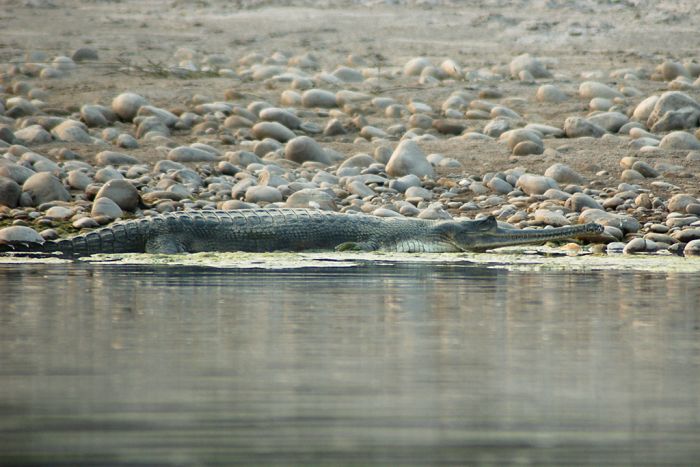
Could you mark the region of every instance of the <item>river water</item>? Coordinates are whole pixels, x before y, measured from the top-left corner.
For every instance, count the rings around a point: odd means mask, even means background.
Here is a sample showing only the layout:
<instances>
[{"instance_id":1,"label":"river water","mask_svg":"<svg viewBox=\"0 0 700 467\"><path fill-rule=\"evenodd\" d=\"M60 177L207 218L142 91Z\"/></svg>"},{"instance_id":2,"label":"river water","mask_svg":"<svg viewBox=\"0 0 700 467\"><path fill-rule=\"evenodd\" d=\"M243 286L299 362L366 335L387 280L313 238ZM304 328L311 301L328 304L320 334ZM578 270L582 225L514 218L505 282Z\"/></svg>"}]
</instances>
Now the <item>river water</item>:
<instances>
[{"instance_id":1,"label":"river water","mask_svg":"<svg viewBox=\"0 0 700 467\"><path fill-rule=\"evenodd\" d=\"M75 263L0 264L0 465L167 465L258 464L328 465L405 464L692 464L700 460L700 282L697 274L632 271L518 271L459 262L449 264L386 261L289 269L214 268L194 266Z\"/></svg>"}]
</instances>

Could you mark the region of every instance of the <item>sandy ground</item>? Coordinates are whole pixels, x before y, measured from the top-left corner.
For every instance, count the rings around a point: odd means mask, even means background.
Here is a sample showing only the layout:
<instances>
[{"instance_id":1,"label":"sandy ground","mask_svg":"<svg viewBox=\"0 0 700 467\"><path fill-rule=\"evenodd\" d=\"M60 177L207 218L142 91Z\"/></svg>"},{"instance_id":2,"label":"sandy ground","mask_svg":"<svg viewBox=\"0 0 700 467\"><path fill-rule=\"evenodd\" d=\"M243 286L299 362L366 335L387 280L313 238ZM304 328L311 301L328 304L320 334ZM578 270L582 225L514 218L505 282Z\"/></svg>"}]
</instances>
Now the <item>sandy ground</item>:
<instances>
[{"instance_id":1,"label":"sandy ground","mask_svg":"<svg viewBox=\"0 0 700 467\"><path fill-rule=\"evenodd\" d=\"M377 54L381 54L381 73L397 75L381 79L379 88L370 91L407 103L416 98L437 108L454 90L465 90L476 98L483 90L495 90L503 96L490 101L504 103L521 114L527 121L562 126L567 116L588 114L587 102L575 95L584 73L603 72L603 81L613 86L632 85L643 93L624 102L629 110L646 96L668 90L667 82L647 80L625 83L610 78L610 72L624 68L643 69L650 73L665 59L683 60L697 58L700 8L695 1L496 1L325 1L254 1L114 0L0 0L0 61L6 63L25 62L28 52L41 51L51 57L70 54L76 47L89 46L99 50L99 61L82 64L69 77L38 83L49 92L48 106L70 113L87 103L109 104L119 92L130 91L144 95L155 105L167 108L190 107L192 96L203 95L213 100L224 100L225 89L238 90L241 104L261 99L277 104L285 86L200 74L182 78L152 75L140 69L124 70L125 62L141 68L153 63L165 66L177 65L176 52L183 47L196 51L195 63L214 53L227 57L233 70L241 70L237 60L254 51L269 56L279 50L289 56L312 52L327 72L346 62L349 55L365 59L368 68L378 64ZM426 152L438 152L462 161L468 174L482 174L521 165L538 174L554 162L565 162L589 178L613 187L619 183L619 159L636 154L621 137L590 140L547 139L546 147L564 148L558 156L528 156L514 160L503 143L441 140L423 145ZM503 70L514 57L526 51L540 58L555 75L531 84L512 79L472 79L444 81L435 86L422 86L396 73L411 57L426 56L437 64L449 57L469 72ZM666 162L686 167L681 173L664 177L686 192L697 195L696 168L684 160L688 151L655 155L649 162ZM338 138L316 138L325 146L332 147L347 155L373 151L373 143L355 143L356 134ZM574 96L560 105L542 104L534 99L538 86L553 82ZM145 141L132 153L152 162L164 157ZM58 144L69 147L89 159L99 148L54 142L42 151ZM394 122L377 112L365 114L370 124L385 128ZM178 144L194 142L192 134L173 135ZM204 141L228 150L239 148L206 137ZM361 84L342 87L368 92L369 88ZM474 121L468 125L478 131L487 121ZM700 98L700 89L686 91L695 98ZM314 120L323 124L328 117L320 116Z\"/></svg>"}]
</instances>

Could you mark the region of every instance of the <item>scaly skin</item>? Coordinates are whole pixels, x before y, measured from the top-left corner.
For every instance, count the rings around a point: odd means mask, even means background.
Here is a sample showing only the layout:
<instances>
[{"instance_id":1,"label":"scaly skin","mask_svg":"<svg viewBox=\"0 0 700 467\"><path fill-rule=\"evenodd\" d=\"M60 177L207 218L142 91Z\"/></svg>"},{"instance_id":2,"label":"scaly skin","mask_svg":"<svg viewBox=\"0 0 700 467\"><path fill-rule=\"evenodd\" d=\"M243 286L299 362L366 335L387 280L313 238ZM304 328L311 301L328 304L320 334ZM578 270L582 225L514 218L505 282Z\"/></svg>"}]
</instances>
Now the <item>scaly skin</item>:
<instances>
[{"instance_id":1,"label":"scaly skin","mask_svg":"<svg viewBox=\"0 0 700 467\"><path fill-rule=\"evenodd\" d=\"M69 238L41 243L0 245L0 251L58 252L68 256L85 256L98 253L166 253L247 251L253 252L317 250L378 250L408 252L441 252L480 251L505 246L538 243L603 232L597 223L558 228L534 230L504 229L499 227L494 217L477 220L426 220L410 218L386 218L357 214L343 214L325 211L302 209L252 209L230 211L191 211L170 213L146 218L115 223L109 226Z\"/></svg>"}]
</instances>

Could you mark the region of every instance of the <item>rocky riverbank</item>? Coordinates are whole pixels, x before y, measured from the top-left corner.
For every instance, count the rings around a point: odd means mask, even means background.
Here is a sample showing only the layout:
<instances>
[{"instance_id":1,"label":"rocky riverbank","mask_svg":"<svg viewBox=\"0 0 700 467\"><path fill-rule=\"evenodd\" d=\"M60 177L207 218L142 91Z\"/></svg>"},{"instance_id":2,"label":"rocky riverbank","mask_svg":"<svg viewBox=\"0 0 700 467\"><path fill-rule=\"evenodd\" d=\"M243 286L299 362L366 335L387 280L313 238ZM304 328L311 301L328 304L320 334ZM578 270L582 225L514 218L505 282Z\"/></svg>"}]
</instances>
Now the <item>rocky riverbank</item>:
<instances>
[{"instance_id":1,"label":"rocky riverbank","mask_svg":"<svg viewBox=\"0 0 700 467\"><path fill-rule=\"evenodd\" d=\"M125 219L179 210L263 207L305 207L345 212L358 211L379 216L412 216L429 219L494 215L501 221L522 229L596 222L605 226L604 234L588 239L596 252L700 254L700 204L696 170L700 165L700 64L693 55L638 56L631 65L615 62L581 70L545 54L500 52L504 60L478 67L461 53L387 56L368 46L362 50L319 50L302 40L287 50L254 44L215 51L180 45L160 63L117 62L103 57L111 52L85 42L61 55L30 49L14 50L15 60L0 68L0 241L51 239ZM68 93L99 75L101 68L113 71L110 79L100 75L98 96ZM578 38L571 24L562 34ZM178 97L169 102L169 91Z\"/></svg>"}]
</instances>

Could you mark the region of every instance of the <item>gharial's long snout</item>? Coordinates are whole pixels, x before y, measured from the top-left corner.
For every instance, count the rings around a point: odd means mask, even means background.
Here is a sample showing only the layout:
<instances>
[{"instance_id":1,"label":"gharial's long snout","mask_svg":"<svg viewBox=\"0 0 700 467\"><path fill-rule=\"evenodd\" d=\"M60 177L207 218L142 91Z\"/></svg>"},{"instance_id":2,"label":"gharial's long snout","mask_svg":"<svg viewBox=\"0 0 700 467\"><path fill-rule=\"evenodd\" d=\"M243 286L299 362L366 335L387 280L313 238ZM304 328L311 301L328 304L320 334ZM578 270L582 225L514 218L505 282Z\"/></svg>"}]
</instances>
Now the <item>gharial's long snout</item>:
<instances>
[{"instance_id":1,"label":"gharial's long snout","mask_svg":"<svg viewBox=\"0 0 700 467\"><path fill-rule=\"evenodd\" d=\"M456 246L465 251L481 251L501 247L540 243L602 233L604 229L601 225L593 223L563 227L539 229L510 229L498 227L496 220L491 217L476 224L466 227L454 238Z\"/></svg>"}]
</instances>

